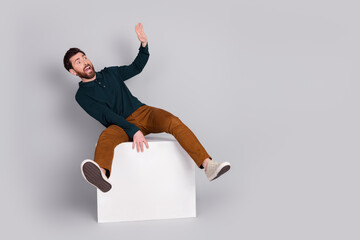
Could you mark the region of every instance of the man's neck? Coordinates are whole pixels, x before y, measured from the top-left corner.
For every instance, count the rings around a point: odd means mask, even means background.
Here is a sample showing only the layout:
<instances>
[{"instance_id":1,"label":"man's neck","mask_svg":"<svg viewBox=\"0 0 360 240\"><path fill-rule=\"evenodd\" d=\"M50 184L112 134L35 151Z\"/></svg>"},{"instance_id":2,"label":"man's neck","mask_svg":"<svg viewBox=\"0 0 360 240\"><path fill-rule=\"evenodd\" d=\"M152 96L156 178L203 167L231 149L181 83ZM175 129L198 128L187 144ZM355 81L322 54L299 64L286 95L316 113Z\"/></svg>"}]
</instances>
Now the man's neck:
<instances>
[{"instance_id":1,"label":"man's neck","mask_svg":"<svg viewBox=\"0 0 360 240\"><path fill-rule=\"evenodd\" d=\"M90 79L82 78L81 77L82 81L83 82L88 82L92 81L96 79L96 74L94 77Z\"/></svg>"}]
</instances>

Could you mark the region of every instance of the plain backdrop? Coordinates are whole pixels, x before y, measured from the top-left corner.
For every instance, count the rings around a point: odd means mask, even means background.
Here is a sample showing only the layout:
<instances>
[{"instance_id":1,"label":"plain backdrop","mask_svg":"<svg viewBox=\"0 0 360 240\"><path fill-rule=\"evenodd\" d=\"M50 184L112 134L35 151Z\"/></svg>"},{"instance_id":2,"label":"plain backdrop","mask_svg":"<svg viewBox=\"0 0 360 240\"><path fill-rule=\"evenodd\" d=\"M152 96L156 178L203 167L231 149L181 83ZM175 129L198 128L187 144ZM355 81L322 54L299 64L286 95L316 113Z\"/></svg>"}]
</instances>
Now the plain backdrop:
<instances>
[{"instance_id":1,"label":"plain backdrop","mask_svg":"<svg viewBox=\"0 0 360 240\"><path fill-rule=\"evenodd\" d=\"M360 209L359 179L360 157L359 67L360 60L359 1L306 0L298 1L273 0L175 1L68 1L22 0L18 1L2 1L0 8L1 32L0 56L1 76L1 196L0 200L1 234L6 239L119 239L335 239L359 239ZM202 170L196 170L197 200L197 218L102 224L96 223L96 191L81 177L80 164L84 159L93 158L96 140L104 127L89 115L76 103L74 96L80 79L65 71L62 61L65 52L71 47L80 47L93 62L96 72L107 66L131 64L137 54L140 43L135 32L135 25L142 22L149 44L150 58L142 73L127 81L127 86L139 100L149 105L162 108L178 116L196 135L215 161L230 161L233 167L227 174L213 182L208 183Z\"/></svg>"}]
</instances>

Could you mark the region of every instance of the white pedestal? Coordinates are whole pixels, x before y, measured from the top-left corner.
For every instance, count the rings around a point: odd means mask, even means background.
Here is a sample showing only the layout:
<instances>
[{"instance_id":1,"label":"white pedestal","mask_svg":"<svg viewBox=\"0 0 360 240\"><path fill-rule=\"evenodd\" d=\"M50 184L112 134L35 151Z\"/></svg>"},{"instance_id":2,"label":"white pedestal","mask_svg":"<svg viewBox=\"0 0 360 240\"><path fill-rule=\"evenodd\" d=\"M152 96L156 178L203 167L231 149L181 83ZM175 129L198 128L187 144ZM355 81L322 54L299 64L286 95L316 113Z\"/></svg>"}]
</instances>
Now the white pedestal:
<instances>
[{"instance_id":1,"label":"white pedestal","mask_svg":"<svg viewBox=\"0 0 360 240\"><path fill-rule=\"evenodd\" d=\"M112 189L106 194L97 189L98 223L110 222L144 220L165 219L175 218L196 217L195 163L179 144L175 139L171 139L156 137L146 137L149 145L149 149L145 148L143 152L132 149L132 142L127 142L119 144L115 149L111 175L109 179L112 185Z\"/></svg>"}]
</instances>

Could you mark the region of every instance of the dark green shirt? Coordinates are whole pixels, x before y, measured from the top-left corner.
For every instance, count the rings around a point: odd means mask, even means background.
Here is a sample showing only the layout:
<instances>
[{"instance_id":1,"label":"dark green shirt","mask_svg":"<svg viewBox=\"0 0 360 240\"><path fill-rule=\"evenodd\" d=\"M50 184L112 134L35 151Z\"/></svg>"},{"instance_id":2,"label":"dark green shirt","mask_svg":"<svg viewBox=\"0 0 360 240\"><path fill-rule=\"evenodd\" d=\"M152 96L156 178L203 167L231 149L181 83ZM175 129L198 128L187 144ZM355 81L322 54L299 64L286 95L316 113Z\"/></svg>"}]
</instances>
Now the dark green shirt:
<instances>
[{"instance_id":1,"label":"dark green shirt","mask_svg":"<svg viewBox=\"0 0 360 240\"><path fill-rule=\"evenodd\" d=\"M106 67L100 71L96 72L96 79L89 82L79 82L79 88L76 93L75 98L81 107L91 116L97 120L103 125L107 127L113 124L117 125L124 129L124 130L132 142L133 136L139 129L135 124L130 123L125 119L141 106L146 104L139 101L137 98L133 96L124 82L128 79L140 73L145 66L149 57L148 44L144 47L140 46L138 55L130 65L116 66Z\"/></svg>"}]
</instances>

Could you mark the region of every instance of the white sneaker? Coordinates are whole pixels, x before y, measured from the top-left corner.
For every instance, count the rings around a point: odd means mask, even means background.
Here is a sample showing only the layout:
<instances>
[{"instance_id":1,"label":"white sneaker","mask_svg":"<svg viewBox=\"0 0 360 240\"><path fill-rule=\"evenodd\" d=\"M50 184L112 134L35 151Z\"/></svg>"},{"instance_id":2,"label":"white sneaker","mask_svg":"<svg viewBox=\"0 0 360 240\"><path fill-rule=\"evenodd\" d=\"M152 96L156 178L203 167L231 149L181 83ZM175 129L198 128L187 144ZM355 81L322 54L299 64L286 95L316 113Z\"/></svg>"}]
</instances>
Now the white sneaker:
<instances>
[{"instance_id":1,"label":"white sneaker","mask_svg":"<svg viewBox=\"0 0 360 240\"><path fill-rule=\"evenodd\" d=\"M209 181L211 181L217 178L229 170L230 168L231 167L229 162L218 163L218 162L211 160L210 160L207 165L206 170L205 168L205 173Z\"/></svg>"},{"instance_id":2,"label":"white sneaker","mask_svg":"<svg viewBox=\"0 0 360 240\"><path fill-rule=\"evenodd\" d=\"M97 188L103 192L107 192L113 187L110 183L107 179L107 178L101 170L100 166L94 161L89 159L87 159L82 162L81 166L81 170L82 174L86 181Z\"/></svg>"}]
</instances>

